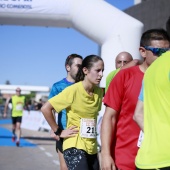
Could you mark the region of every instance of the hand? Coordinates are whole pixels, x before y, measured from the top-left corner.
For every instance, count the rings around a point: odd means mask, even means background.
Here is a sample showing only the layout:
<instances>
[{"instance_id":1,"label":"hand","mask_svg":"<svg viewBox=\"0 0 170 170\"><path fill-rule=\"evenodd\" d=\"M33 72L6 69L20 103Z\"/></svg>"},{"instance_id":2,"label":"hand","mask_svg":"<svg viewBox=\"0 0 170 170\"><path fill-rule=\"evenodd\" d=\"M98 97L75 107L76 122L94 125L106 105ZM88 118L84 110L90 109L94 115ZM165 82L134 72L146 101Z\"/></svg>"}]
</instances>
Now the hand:
<instances>
[{"instance_id":1,"label":"hand","mask_svg":"<svg viewBox=\"0 0 170 170\"><path fill-rule=\"evenodd\" d=\"M101 154L101 170L116 170L116 167L112 157L110 156L112 155L109 155Z\"/></svg>"},{"instance_id":2,"label":"hand","mask_svg":"<svg viewBox=\"0 0 170 170\"><path fill-rule=\"evenodd\" d=\"M78 127L76 126L72 126L67 129L63 130L62 131L60 135L61 138L66 138L73 137L80 131L78 130L74 129Z\"/></svg>"},{"instance_id":3,"label":"hand","mask_svg":"<svg viewBox=\"0 0 170 170\"><path fill-rule=\"evenodd\" d=\"M135 59L133 60L121 67L121 69L125 69L133 66L139 65L143 62L142 61L138 59Z\"/></svg>"},{"instance_id":4,"label":"hand","mask_svg":"<svg viewBox=\"0 0 170 170\"><path fill-rule=\"evenodd\" d=\"M50 136L58 141L60 140L60 137L56 135L52 129L50 131Z\"/></svg>"}]
</instances>

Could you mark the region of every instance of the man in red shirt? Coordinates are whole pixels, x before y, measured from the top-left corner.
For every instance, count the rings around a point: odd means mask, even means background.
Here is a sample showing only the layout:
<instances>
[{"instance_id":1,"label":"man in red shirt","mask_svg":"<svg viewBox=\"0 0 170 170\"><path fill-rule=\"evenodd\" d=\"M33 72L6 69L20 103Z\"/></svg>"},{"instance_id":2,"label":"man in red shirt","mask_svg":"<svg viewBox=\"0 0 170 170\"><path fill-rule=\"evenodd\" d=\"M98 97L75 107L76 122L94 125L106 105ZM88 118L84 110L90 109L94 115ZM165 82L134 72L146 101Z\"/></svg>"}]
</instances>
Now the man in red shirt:
<instances>
[{"instance_id":1,"label":"man in red shirt","mask_svg":"<svg viewBox=\"0 0 170 170\"><path fill-rule=\"evenodd\" d=\"M138 97L140 90L144 73L149 66L161 53L169 49L170 45L170 41L166 31L162 29L152 29L143 33L141 39L139 51L144 60L142 64L137 66L131 67L120 71L113 79L111 83L105 96L103 101L106 107L102 123L101 132L101 162L102 170L113 170L117 169L122 170L135 170L135 163L134 163L138 148L137 145L140 129L137 124L133 120L133 116Z\"/></svg>"}]
</instances>

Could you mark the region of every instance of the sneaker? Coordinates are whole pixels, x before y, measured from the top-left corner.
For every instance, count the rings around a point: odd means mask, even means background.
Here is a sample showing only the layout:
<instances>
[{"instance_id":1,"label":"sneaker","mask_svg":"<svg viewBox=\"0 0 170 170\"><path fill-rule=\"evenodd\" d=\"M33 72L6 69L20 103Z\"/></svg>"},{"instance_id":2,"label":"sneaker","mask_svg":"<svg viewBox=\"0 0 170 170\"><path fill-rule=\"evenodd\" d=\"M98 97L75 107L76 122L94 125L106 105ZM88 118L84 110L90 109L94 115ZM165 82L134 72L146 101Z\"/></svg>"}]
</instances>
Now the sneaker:
<instances>
[{"instance_id":1,"label":"sneaker","mask_svg":"<svg viewBox=\"0 0 170 170\"><path fill-rule=\"evenodd\" d=\"M18 140L16 143L17 148L18 147L19 147L20 144Z\"/></svg>"},{"instance_id":2,"label":"sneaker","mask_svg":"<svg viewBox=\"0 0 170 170\"><path fill-rule=\"evenodd\" d=\"M12 142L15 142L16 137L14 136L12 136Z\"/></svg>"}]
</instances>

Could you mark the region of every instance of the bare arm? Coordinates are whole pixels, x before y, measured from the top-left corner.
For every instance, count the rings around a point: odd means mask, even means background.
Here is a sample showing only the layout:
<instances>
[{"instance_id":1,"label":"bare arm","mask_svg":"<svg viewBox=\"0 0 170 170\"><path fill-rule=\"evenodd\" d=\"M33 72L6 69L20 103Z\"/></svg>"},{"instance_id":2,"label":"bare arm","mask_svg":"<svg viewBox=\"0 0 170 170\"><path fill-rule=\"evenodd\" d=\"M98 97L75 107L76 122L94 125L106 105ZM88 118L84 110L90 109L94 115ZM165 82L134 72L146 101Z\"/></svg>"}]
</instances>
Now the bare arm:
<instances>
[{"instance_id":1,"label":"bare arm","mask_svg":"<svg viewBox=\"0 0 170 170\"><path fill-rule=\"evenodd\" d=\"M52 105L48 102L47 102L42 106L41 110L44 116L48 123L51 127L53 131L55 131L59 128L55 121L53 114L53 109Z\"/></svg>"},{"instance_id":2,"label":"bare arm","mask_svg":"<svg viewBox=\"0 0 170 170\"><path fill-rule=\"evenodd\" d=\"M59 127L56 123L53 113L53 109L54 109L50 103L48 102L47 102L42 106L41 110L45 118L53 131L54 132L56 132ZM71 137L76 136L74 135L78 133L78 130L74 129L77 127L75 126L71 126L71 127L65 130L62 130L61 135L60 133L60 137L64 138Z\"/></svg>"},{"instance_id":3,"label":"bare arm","mask_svg":"<svg viewBox=\"0 0 170 170\"><path fill-rule=\"evenodd\" d=\"M101 166L102 170L116 170L115 164L113 159L111 155L111 151L112 139L115 132L115 129L117 117L117 111L107 106L103 117L101 128Z\"/></svg>"},{"instance_id":4,"label":"bare arm","mask_svg":"<svg viewBox=\"0 0 170 170\"><path fill-rule=\"evenodd\" d=\"M135 111L133 118L135 122L136 120L137 125L138 124L142 131L144 131L144 127L143 122L144 121L143 118L144 120L143 115L143 111L144 113L143 106L143 102L139 100L138 100Z\"/></svg>"},{"instance_id":5,"label":"bare arm","mask_svg":"<svg viewBox=\"0 0 170 170\"><path fill-rule=\"evenodd\" d=\"M133 66L139 65L143 62L141 60L135 59L133 60L121 67L121 69L125 69Z\"/></svg>"}]
</instances>

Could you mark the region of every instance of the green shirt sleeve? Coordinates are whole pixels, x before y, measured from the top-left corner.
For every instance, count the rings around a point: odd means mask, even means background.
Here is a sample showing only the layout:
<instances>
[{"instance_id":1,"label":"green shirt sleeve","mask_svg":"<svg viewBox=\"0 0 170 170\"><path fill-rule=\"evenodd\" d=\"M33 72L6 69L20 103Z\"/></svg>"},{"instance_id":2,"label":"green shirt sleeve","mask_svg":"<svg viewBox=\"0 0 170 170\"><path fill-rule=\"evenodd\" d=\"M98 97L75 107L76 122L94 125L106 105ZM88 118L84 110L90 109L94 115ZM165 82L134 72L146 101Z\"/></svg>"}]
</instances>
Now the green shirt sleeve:
<instances>
[{"instance_id":1,"label":"green shirt sleeve","mask_svg":"<svg viewBox=\"0 0 170 170\"><path fill-rule=\"evenodd\" d=\"M110 83L114 77L120 70L120 68L119 68L115 70L114 70L108 74L108 76L106 78L106 83L105 94L108 88Z\"/></svg>"}]
</instances>

